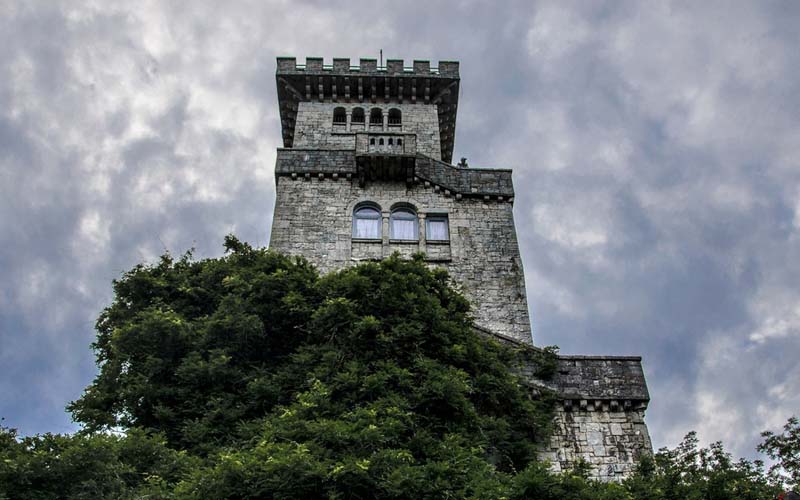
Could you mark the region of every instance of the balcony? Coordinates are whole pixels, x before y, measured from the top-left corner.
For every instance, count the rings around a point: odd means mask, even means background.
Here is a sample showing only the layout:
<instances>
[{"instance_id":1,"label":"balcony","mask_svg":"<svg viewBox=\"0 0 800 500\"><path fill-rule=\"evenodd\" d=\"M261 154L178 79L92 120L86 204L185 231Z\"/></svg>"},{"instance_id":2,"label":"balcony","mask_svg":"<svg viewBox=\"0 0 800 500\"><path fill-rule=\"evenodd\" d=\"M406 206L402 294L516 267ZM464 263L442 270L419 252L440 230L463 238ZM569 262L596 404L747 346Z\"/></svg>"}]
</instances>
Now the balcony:
<instances>
[{"instance_id":1,"label":"balcony","mask_svg":"<svg viewBox=\"0 0 800 500\"><path fill-rule=\"evenodd\" d=\"M387 156L416 156L416 134L409 134L386 132L360 132L356 134L356 156L366 155Z\"/></svg>"},{"instance_id":2,"label":"balcony","mask_svg":"<svg viewBox=\"0 0 800 500\"><path fill-rule=\"evenodd\" d=\"M362 185L367 181L394 180L404 180L410 184L413 180L416 157L416 134L409 134L385 132L365 132L356 134L356 157L359 180Z\"/></svg>"}]
</instances>

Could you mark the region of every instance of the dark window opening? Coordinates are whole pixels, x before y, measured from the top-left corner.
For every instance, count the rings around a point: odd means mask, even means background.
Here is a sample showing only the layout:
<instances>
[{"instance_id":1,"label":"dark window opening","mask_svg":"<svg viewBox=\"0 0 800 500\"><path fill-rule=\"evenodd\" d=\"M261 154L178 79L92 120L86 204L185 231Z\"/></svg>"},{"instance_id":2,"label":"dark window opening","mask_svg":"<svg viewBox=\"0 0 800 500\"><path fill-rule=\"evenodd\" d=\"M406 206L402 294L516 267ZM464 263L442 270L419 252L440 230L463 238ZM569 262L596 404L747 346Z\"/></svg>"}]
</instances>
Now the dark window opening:
<instances>
[{"instance_id":1,"label":"dark window opening","mask_svg":"<svg viewBox=\"0 0 800 500\"><path fill-rule=\"evenodd\" d=\"M355 107L352 112L351 123L358 123L363 124L365 121L365 113L363 108Z\"/></svg>"},{"instance_id":2,"label":"dark window opening","mask_svg":"<svg viewBox=\"0 0 800 500\"><path fill-rule=\"evenodd\" d=\"M389 109L388 120L388 125L402 125L402 114L400 110L396 108Z\"/></svg>"},{"instance_id":3,"label":"dark window opening","mask_svg":"<svg viewBox=\"0 0 800 500\"><path fill-rule=\"evenodd\" d=\"M375 145L375 138L373 137L374 138L370 138L370 145Z\"/></svg>"},{"instance_id":4,"label":"dark window opening","mask_svg":"<svg viewBox=\"0 0 800 500\"><path fill-rule=\"evenodd\" d=\"M383 114L381 108L373 108L370 113L370 125L383 125Z\"/></svg>"},{"instance_id":5,"label":"dark window opening","mask_svg":"<svg viewBox=\"0 0 800 500\"><path fill-rule=\"evenodd\" d=\"M388 141L388 145L392 146L393 144L393 138L389 138Z\"/></svg>"},{"instance_id":6,"label":"dark window opening","mask_svg":"<svg viewBox=\"0 0 800 500\"><path fill-rule=\"evenodd\" d=\"M402 145L402 140L403 139L399 138L397 140L397 145L400 146Z\"/></svg>"},{"instance_id":7,"label":"dark window opening","mask_svg":"<svg viewBox=\"0 0 800 500\"><path fill-rule=\"evenodd\" d=\"M346 124L347 118L346 111L344 107L337 107L334 109L333 120L333 124Z\"/></svg>"},{"instance_id":8,"label":"dark window opening","mask_svg":"<svg viewBox=\"0 0 800 500\"><path fill-rule=\"evenodd\" d=\"M381 138L379 140L379 145L384 145L384 140L385 139Z\"/></svg>"}]
</instances>

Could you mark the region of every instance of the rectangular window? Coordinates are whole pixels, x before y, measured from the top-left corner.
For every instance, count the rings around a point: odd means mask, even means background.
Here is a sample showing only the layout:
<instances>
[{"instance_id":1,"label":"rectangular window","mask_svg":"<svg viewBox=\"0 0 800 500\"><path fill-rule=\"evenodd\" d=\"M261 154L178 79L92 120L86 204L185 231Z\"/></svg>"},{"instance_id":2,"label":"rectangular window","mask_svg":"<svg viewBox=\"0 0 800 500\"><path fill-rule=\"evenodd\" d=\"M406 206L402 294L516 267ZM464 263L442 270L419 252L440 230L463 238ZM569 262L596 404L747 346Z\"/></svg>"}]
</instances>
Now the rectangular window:
<instances>
[{"instance_id":1,"label":"rectangular window","mask_svg":"<svg viewBox=\"0 0 800 500\"><path fill-rule=\"evenodd\" d=\"M448 217L445 215L429 215L426 219L426 239L430 241L449 241Z\"/></svg>"}]
</instances>

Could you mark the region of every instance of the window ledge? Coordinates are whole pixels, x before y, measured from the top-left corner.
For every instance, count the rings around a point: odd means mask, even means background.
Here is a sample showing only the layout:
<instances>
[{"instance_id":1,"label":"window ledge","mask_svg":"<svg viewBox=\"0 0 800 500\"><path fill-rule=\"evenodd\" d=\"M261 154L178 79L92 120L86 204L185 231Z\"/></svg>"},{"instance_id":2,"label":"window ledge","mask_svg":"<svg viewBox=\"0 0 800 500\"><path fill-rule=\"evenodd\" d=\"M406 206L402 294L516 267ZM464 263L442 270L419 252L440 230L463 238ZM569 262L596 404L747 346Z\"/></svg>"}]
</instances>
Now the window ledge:
<instances>
[{"instance_id":1,"label":"window ledge","mask_svg":"<svg viewBox=\"0 0 800 500\"><path fill-rule=\"evenodd\" d=\"M378 244L382 244L382 239L357 238L352 238L352 242L355 243Z\"/></svg>"},{"instance_id":2,"label":"window ledge","mask_svg":"<svg viewBox=\"0 0 800 500\"><path fill-rule=\"evenodd\" d=\"M426 262L439 263L447 263L452 262L452 258L448 257L430 257L426 255L425 260Z\"/></svg>"},{"instance_id":3,"label":"window ledge","mask_svg":"<svg viewBox=\"0 0 800 500\"><path fill-rule=\"evenodd\" d=\"M412 244L416 245L419 244L419 240L406 240L394 239L390 239L389 242L391 244Z\"/></svg>"},{"instance_id":4,"label":"window ledge","mask_svg":"<svg viewBox=\"0 0 800 500\"><path fill-rule=\"evenodd\" d=\"M437 245L448 245L450 244L450 240L426 240L426 244Z\"/></svg>"}]
</instances>

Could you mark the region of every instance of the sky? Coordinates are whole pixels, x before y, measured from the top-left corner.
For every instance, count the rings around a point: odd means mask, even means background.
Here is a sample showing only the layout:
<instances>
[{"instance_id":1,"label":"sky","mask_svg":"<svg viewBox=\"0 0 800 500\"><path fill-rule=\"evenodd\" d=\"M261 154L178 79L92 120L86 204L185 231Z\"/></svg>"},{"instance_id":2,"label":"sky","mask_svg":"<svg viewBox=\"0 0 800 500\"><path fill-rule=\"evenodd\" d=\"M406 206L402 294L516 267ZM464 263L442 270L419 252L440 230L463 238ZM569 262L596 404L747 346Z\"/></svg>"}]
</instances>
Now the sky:
<instances>
[{"instance_id":1,"label":"sky","mask_svg":"<svg viewBox=\"0 0 800 500\"><path fill-rule=\"evenodd\" d=\"M177 256L193 247L198 258L221 256L228 232L259 247L268 243L274 200L274 150L282 146L274 77L276 56L351 57L398 58L461 61L461 85L454 158L467 157L471 166L513 168L516 195L514 208L536 344L558 345L564 354L641 355L652 399L646 418L655 447L675 446L688 431L696 429L703 444L721 439L736 456L754 457L761 430L778 430L791 414L800 414L800 47L800 2L659 2L617 1L425 2L171 1L152 2L0 0L0 418L24 434L76 431L64 406L78 397L97 372L90 346L95 318L112 299L111 281L140 262L153 262L166 250Z\"/></svg>"}]
</instances>

